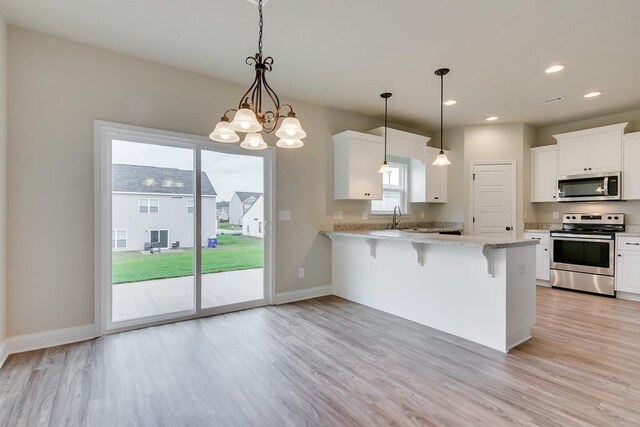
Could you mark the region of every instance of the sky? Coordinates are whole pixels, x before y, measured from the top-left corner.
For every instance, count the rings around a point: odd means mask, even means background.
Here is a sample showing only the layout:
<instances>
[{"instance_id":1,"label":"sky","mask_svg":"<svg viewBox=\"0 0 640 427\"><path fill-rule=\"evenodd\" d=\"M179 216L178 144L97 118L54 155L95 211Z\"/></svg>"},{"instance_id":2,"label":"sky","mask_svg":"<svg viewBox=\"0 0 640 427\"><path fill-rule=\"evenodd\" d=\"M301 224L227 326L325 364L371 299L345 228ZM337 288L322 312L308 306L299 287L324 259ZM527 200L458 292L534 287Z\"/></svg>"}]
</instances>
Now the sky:
<instances>
[{"instance_id":1,"label":"sky","mask_svg":"<svg viewBox=\"0 0 640 427\"><path fill-rule=\"evenodd\" d=\"M207 173L218 195L217 201L229 201L235 191L263 192L263 159L260 157L221 153L212 151L202 151L202 170ZM185 148L168 147L157 145L119 141L114 140L112 150L112 163L173 168L187 170L193 170L193 151Z\"/></svg>"}]
</instances>

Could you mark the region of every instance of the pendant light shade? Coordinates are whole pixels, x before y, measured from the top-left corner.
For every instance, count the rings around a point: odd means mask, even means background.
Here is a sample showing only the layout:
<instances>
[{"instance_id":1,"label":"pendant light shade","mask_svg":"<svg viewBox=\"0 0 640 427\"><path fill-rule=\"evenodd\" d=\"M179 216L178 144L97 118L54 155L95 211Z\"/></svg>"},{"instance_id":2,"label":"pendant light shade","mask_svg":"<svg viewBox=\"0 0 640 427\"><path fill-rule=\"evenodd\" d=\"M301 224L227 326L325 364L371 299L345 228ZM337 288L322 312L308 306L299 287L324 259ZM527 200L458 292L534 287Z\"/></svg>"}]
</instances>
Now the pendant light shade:
<instances>
[{"instance_id":1,"label":"pendant light shade","mask_svg":"<svg viewBox=\"0 0 640 427\"><path fill-rule=\"evenodd\" d=\"M298 139L292 139L282 138L277 141L276 146L282 148L299 148L303 146L304 146L304 142L302 140Z\"/></svg>"},{"instance_id":2,"label":"pendant light shade","mask_svg":"<svg viewBox=\"0 0 640 427\"><path fill-rule=\"evenodd\" d=\"M390 173L391 169L387 162L387 136L388 112L387 103L388 105L388 100L392 95L392 93L385 92L380 95L384 100L385 104L384 121L385 121L384 130L384 159L383 163L379 169L377 173Z\"/></svg>"},{"instance_id":3,"label":"pendant light shade","mask_svg":"<svg viewBox=\"0 0 640 427\"><path fill-rule=\"evenodd\" d=\"M447 166L451 164L443 150L443 108L444 104L443 87L443 79L445 75L449 73L450 70L447 68L442 68L435 71L435 75L440 77L441 83L441 91L440 108L441 112L440 116L440 151L438 155L432 164L436 166Z\"/></svg>"},{"instance_id":4,"label":"pendant light shade","mask_svg":"<svg viewBox=\"0 0 640 427\"><path fill-rule=\"evenodd\" d=\"M244 140L241 144L241 147L246 149L253 150L262 150L268 148L267 144L264 141L261 134L253 132L247 134Z\"/></svg>"},{"instance_id":5,"label":"pendant light shade","mask_svg":"<svg viewBox=\"0 0 640 427\"><path fill-rule=\"evenodd\" d=\"M432 164L438 166L447 166L451 164L446 155L443 151L442 153L441 153L437 156L435 160Z\"/></svg>"},{"instance_id":6,"label":"pendant light shade","mask_svg":"<svg viewBox=\"0 0 640 427\"><path fill-rule=\"evenodd\" d=\"M218 142L227 143L234 143L239 142L240 138L237 134L231 127L229 120L225 115L221 120L216 126L214 130L210 135L210 139Z\"/></svg>"},{"instance_id":7,"label":"pendant light shade","mask_svg":"<svg viewBox=\"0 0 640 427\"><path fill-rule=\"evenodd\" d=\"M295 116L294 112L290 112L286 118L283 121L280 127L276 132L276 136L280 137L281 139L294 140L299 140L306 137L306 132L302 128L299 120Z\"/></svg>"},{"instance_id":8,"label":"pendant light shade","mask_svg":"<svg viewBox=\"0 0 640 427\"><path fill-rule=\"evenodd\" d=\"M248 104L243 104L242 108L237 111L233 120L230 125L233 130L239 132L247 132L251 133L260 132L262 129L262 127L258 121L254 112L249 108Z\"/></svg>"}]
</instances>

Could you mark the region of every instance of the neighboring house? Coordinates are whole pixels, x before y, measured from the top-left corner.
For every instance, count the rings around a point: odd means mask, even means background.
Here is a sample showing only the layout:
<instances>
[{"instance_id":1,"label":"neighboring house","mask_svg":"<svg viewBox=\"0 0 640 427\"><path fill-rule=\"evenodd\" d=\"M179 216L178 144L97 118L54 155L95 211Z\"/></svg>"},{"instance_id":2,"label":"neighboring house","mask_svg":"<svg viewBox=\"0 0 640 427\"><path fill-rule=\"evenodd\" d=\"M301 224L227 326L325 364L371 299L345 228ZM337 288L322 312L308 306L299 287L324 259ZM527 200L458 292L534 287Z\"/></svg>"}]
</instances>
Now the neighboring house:
<instances>
[{"instance_id":1,"label":"neighboring house","mask_svg":"<svg viewBox=\"0 0 640 427\"><path fill-rule=\"evenodd\" d=\"M112 167L112 227L112 247L114 251L133 251L144 250L146 243L160 243L163 248L170 248L172 244L178 241L181 247L194 247L194 219L195 211L193 182L195 177L193 171L176 169L133 165L115 164ZM206 246L208 237L215 237L217 233L216 206L216 192L206 173L202 171L202 245Z\"/></svg>"},{"instance_id":2,"label":"neighboring house","mask_svg":"<svg viewBox=\"0 0 640 427\"><path fill-rule=\"evenodd\" d=\"M244 214L262 194L258 192L235 192L232 197L229 203L229 223L233 225L242 225L242 217Z\"/></svg>"},{"instance_id":3,"label":"neighboring house","mask_svg":"<svg viewBox=\"0 0 640 427\"><path fill-rule=\"evenodd\" d=\"M242 234L245 236L264 238L264 198L261 194L245 213L242 218Z\"/></svg>"},{"instance_id":4,"label":"neighboring house","mask_svg":"<svg viewBox=\"0 0 640 427\"><path fill-rule=\"evenodd\" d=\"M229 220L229 205L218 208L218 220L224 222L228 222Z\"/></svg>"}]
</instances>

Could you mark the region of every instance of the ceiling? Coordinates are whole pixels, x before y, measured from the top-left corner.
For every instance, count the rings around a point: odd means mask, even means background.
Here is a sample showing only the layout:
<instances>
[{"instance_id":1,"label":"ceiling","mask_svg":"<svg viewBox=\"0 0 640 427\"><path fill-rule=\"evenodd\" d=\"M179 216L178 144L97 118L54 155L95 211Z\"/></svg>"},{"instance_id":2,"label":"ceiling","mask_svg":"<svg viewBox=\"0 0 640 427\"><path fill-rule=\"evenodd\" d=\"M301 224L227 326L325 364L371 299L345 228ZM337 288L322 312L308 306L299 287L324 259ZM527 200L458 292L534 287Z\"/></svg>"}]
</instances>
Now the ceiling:
<instances>
[{"instance_id":1,"label":"ceiling","mask_svg":"<svg viewBox=\"0 0 640 427\"><path fill-rule=\"evenodd\" d=\"M457 105L445 108L445 127L485 123L485 118L494 114L500 119L492 123L523 122L543 126L632 109L640 107L640 56L636 45L640 37L640 0L438 0L270 0L264 9L265 21L264 51L275 58L274 69L267 78L280 95L331 107L354 111L380 118L384 107L379 95L383 90L395 93L388 103L391 122L427 131L439 127L439 80L432 72L443 65L453 70L445 79L445 97L459 100ZM0 0L0 12L10 24L179 67L249 86L254 72L243 60L256 52L257 26L257 6L244 0ZM543 73L545 68L557 63L567 65L564 71L551 75ZM556 96L567 98L561 102L540 107L539 101ZM583 94L596 90L605 91L602 96L585 100Z\"/></svg>"}]
</instances>

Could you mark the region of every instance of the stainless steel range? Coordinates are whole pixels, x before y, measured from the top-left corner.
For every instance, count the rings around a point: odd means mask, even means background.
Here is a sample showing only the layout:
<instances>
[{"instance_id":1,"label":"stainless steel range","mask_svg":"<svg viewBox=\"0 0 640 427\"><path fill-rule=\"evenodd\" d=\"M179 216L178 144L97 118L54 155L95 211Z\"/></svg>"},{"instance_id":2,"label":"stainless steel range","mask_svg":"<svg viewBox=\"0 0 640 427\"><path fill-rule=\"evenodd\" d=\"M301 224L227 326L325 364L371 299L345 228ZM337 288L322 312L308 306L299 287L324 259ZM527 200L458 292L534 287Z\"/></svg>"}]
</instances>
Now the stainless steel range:
<instances>
[{"instance_id":1,"label":"stainless steel range","mask_svg":"<svg viewBox=\"0 0 640 427\"><path fill-rule=\"evenodd\" d=\"M551 231L550 255L551 259L550 282L553 287L577 290L612 296L615 295L614 281L615 269L615 232L621 232L625 231L624 214L563 214L563 229Z\"/></svg>"}]
</instances>

